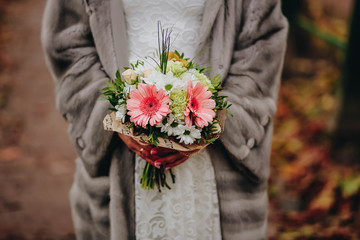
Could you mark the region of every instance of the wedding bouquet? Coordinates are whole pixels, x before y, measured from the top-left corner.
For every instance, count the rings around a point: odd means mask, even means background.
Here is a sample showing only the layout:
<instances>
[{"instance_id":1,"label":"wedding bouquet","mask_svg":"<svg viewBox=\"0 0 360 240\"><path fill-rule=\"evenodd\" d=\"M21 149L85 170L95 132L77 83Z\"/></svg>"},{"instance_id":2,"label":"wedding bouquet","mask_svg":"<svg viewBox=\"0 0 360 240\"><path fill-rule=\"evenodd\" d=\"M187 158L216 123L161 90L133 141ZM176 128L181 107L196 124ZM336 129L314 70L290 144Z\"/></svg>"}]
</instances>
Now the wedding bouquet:
<instances>
[{"instance_id":1,"label":"wedding bouquet","mask_svg":"<svg viewBox=\"0 0 360 240\"><path fill-rule=\"evenodd\" d=\"M125 67L122 73L117 71L115 80L106 81L108 86L103 89L104 98L112 104L112 113L106 116L104 120L104 126L105 130L115 131L130 136L140 143L146 142L154 146L174 149L180 151L189 151L200 150L216 140L222 131L227 111L231 105L227 102L226 97L219 94L221 90L221 79L219 75L214 76L210 79L203 73L210 68L203 68L193 60L187 58L176 50L171 53L170 48L170 37L171 31L159 28L159 51L156 57L149 58L155 63L154 67L144 69L144 61L139 60L129 67ZM166 171L170 172L173 183L175 183L175 176L171 169L165 169L162 165L158 168L147 162L141 180L142 188L147 189L153 189L156 184L160 192L163 186L170 188L166 181Z\"/></svg>"}]
</instances>

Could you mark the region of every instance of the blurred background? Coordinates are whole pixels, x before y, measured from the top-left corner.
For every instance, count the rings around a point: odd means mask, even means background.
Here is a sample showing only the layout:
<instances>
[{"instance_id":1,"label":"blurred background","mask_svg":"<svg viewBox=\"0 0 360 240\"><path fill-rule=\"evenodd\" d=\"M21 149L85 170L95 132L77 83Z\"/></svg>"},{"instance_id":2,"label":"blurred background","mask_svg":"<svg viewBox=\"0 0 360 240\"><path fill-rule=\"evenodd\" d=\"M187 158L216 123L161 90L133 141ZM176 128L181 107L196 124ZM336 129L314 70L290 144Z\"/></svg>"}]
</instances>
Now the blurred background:
<instances>
[{"instance_id":1,"label":"blurred background","mask_svg":"<svg viewBox=\"0 0 360 240\"><path fill-rule=\"evenodd\" d=\"M278 104L272 148L271 165L272 174L269 187L270 208L269 217L269 239L278 240L324 239L360 239L360 84L360 34L360 0L283 0L283 10L290 23L288 46ZM55 108L53 83L44 61L40 41L40 29L45 0L0 0L0 240L55 239L65 240L74 239L68 194L73 179L75 152L67 136L65 122Z\"/></svg>"}]
</instances>

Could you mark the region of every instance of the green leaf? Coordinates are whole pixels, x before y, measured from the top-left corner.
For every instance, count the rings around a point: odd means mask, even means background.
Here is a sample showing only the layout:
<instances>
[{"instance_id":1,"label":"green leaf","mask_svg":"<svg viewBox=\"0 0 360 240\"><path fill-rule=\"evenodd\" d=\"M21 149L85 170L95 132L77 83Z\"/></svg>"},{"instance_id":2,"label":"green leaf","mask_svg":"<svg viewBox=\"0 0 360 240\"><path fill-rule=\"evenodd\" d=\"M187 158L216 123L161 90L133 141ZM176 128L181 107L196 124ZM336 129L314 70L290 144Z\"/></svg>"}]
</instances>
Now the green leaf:
<instances>
[{"instance_id":1,"label":"green leaf","mask_svg":"<svg viewBox=\"0 0 360 240\"><path fill-rule=\"evenodd\" d=\"M212 84L215 88L219 87L219 86L221 83L221 78L219 74L215 75L213 74L212 80L213 78Z\"/></svg>"},{"instance_id":2,"label":"green leaf","mask_svg":"<svg viewBox=\"0 0 360 240\"><path fill-rule=\"evenodd\" d=\"M176 122L174 122L169 125L173 128L176 128L179 124Z\"/></svg>"},{"instance_id":3,"label":"green leaf","mask_svg":"<svg viewBox=\"0 0 360 240\"><path fill-rule=\"evenodd\" d=\"M116 78L121 79L121 76L119 70L117 70L116 74Z\"/></svg>"},{"instance_id":4,"label":"green leaf","mask_svg":"<svg viewBox=\"0 0 360 240\"><path fill-rule=\"evenodd\" d=\"M176 50L174 52L180 59L181 54Z\"/></svg>"},{"instance_id":5,"label":"green leaf","mask_svg":"<svg viewBox=\"0 0 360 240\"><path fill-rule=\"evenodd\" d=\"M230 112L227 108L226 111L232 118L233 116L232 112Z\"/></svg>"},{"instance_id":6,"label":"green leaf","mask_svg":"<svg viewBox=\"0 0 360 240\"><path fill-rule=\"evenodd\" d=\"M173 85L171 84L167 84L166 83L165 88L166 91L170 91L172 89Z\"/></svg>"},{"instance_id":7,"label":"green leaf","mask_svg":"<svg viewBox=\"0 0 360 240\"><path fill-rule=\"evenodd\" d=\"M210 139L206 140L211 143L217 140L219 138L212 138Z\"/></svg>"}]
</instances>

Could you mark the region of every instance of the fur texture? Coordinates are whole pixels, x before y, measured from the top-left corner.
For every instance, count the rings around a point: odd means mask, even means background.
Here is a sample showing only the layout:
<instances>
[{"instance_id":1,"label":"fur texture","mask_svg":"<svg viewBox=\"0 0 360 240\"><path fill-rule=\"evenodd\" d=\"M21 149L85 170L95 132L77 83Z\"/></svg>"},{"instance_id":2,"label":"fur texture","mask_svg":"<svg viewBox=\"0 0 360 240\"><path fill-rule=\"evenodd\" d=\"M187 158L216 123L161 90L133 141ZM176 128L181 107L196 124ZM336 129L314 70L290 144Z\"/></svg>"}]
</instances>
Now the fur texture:
<instances>
[{"instance_id":1,"label":"fur texture","mask_svg":"<svg viewBox=\"0 0 360 240\"><path fill-rule=\"evenodd\" d=\"M74 183L70 193L70 198L77 239L135 239L134 194L134 155L115 134L102 130L102 119L108 111L109 104L98 100L106 79L113 76L118 68L127 64L127 45L123 11L120 0L49 0L44 13L42 32L42 42L48 66L55 81L57 109L69 123L69 135L79 155ZM221 225L223 239L266 239L268 202L267 195L267 183L269 176L269 163L273 125L288 28L288 23L281 13L280 0L226 0L226 5L221 0L207 0L197 47L199 53L206 48L210 49L199 57L199 61L210 64L215 72L223 76L224 95L228 95L234 117L228 117L225 127L225 131L217 142L209 147L214 166L220 205Z\"/></svg>"}]
</instances>

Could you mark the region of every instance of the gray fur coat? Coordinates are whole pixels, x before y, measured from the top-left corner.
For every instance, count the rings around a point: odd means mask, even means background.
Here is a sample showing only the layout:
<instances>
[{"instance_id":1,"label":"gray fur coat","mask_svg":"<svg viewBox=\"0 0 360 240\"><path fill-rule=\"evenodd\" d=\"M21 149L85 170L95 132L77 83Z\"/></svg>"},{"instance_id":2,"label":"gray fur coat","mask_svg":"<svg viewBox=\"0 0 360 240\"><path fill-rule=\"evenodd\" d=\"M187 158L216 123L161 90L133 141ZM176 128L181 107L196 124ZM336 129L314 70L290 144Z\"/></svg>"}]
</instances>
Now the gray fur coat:
<instances>
[{"instance_id":1,"label":"gray fur coat","mask_svg":"<svg viewBox=\"0 0 360 240\"><path fill-rule=\"evenodd\" d=\"M108 112L109 103L98 100L107 78L114 77L116 70L128 64L126 29L121 0L48 0L43 20L42 41L47 63L55 82L57 108L69 124L68 132L79 156L76 161L77 165L74 182L70 192L70 198L77 239L91 240L112 239L135 239L134 204L134 153L129 150L114 133L103 131L102 120ZM288 24L281 12L280 0L207 0L205 7L197 48L198 52L210 47L199 59L202 63L210 63L215 73L220 73L223 78L224 93L233 104L232 111L235 117L227 119L224 132L216 143L210 146L211 158L214 166L220 207L222 239L242 239L249 240L266 239L268 199L267 194L267 183L269 176L269 163L273 125L288 28Z\"/></svg>"}]
</instances>

